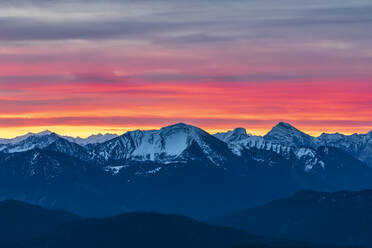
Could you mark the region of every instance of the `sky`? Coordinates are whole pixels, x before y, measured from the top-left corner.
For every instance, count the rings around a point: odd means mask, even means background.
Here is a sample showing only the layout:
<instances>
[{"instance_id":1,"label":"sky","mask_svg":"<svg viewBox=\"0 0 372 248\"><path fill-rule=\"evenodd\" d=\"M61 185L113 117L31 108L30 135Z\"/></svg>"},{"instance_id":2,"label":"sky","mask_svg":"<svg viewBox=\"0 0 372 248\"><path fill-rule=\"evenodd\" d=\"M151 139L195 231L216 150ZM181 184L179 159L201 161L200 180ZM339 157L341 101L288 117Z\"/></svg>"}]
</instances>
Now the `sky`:
<instances>
[{"instance_id":1,"label":"sky","mask_svg":"<svg viewBox=\"0 0 372 248\"><path fill-rule=\"evenodd\" d=\"M0 137L9 138L29 132L37 132L47 129L63 134L84 137L96 133L123 133L128 130L157 128L179 122L196 125L212 133L244 126L250 133L263 135L279 121L289 122L298 128L315 136L323 132L366 133L372 129L372 0L189 0L63 0L1 0L0 5Z\"/></svg>"}]
</instances>

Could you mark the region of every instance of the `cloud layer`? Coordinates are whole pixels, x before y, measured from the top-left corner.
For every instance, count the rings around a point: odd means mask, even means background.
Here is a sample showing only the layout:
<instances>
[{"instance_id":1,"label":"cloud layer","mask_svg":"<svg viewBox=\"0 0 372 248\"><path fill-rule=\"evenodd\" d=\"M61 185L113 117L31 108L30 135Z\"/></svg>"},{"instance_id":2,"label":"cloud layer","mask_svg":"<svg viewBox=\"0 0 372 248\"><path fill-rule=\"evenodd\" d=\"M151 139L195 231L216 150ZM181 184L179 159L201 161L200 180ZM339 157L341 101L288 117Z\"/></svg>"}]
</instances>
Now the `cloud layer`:
<instances>
[{"instance_id":1,"label":"cloud layer","mask_svg":"<svg viewBox=\"0 0 372 248\"><path fill-rule=\"evenodd\" d=\"M53 127L67 133L72 130L78 135L83 134L81 126L89 126L92 133L109 129L126 130L132 127L151 128L179 121L189 122L213 131L243 126L256 133L264 134L274 122L281 120L292 122L310 133L317 134L323 131L364 132L372 129L372 35L370 31L372 4L369 0L348 1L295 0L273 1L214 0L206 1L150 0L68 1L33 0L15 1L6 0L0 2L0 136L13 136L28 130L40 130Z\"/></svg>"}]
</instances>

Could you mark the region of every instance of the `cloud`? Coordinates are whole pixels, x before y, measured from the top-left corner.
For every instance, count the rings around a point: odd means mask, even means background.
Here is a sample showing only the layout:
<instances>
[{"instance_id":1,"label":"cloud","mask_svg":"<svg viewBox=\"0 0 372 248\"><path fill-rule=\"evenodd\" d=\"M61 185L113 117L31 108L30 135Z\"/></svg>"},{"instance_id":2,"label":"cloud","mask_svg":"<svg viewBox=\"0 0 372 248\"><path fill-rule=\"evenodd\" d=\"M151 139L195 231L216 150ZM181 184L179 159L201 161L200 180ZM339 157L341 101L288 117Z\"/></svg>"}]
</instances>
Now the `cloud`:
<instances>
[{"instance_id":1,"label":"cloud","mask_svg":"<svg viewBox=\"0 0 372 248\"><path fill-rule=\"evenodd\" d=\"M132 125L145 126L143 125L164 126L179 122L194 123L195 125L208 126L208 127L215 126L223 126L230 125L230 128L233 128L240 124L243 126L249 125L264 126L274 125L280 121L287 121L296 123L301 126L308 125L318 126L320 127L329 125L336 126L350 127L357 126L372 126L372 121L362 121L340 120L297 120L293 121L284 119L277 120L277 119L272 120L270 119L265 120L259 119L243 119L235 118L231 119L227 118L180 118L150 117L152 116L144 117L122 116L111 116L107 117L68 117L34 118L0 118L0 127L23 127L39 125L40 126L62 126L66 125L79 126L125 126Z\"/></svg>"},{"instance_id":2,"label":"cloud","mask_svg":"<svg viewBox=\"0 0 372 248\"><path fill-rule=\"evenodd\" d=\"M359 4L332 4L315 1L312 6L303 1L282 1L273 8L270 4L256 1L191 1L187 3L183 1L114 1L60 1L32 0L30 1L8 1L0 3L4 8L0 12L0 41L44 41L77 40L121 39L138 40L144 40L152 42L165 42L178 44L195 43L207 43L246 40L255 40L265 38L280 38L282 34L290 35L295 39L302 35L302 28L311 29L324 26L326 30L314 30L319 35L328 35L335 32L334 27L343 24L347 24L343 33L336 32L345 38L345 30L350 30L354 32L361 32L365 26L370 24L372 20L369 14L372 10L372 5L365 1L359 1ZM20 5L25 6L9 9L4 6Z\"/></svg>"},{"instance_id":3,"label":"cloud","mask_svg":"<svg viewBox=\"0 0 372 248\"><path fill-rule=\"evenodd\" d=\"M223 75L209 74L195 74L173 73L150 73L126 75L102 74L86 73L88 74L50 75L16 75L0 76L0 83L3 83L3 87L0 86L1 90L6 84L22 86L23 85L46 85L53 84L62 86L71 84L78 85L86 85L104 84L113 86L116 85L133 85L138 84L147 85L153 83L180 83L197 84L206 83L220 84L222 85L226 83L264 83L287 82L308 82L309 80L330 78L340 76L339 74L336 75L331 73L314 75L310 74L292 73L293 74L279 73L263 73L241 74L227 74Z\"/></svg>"},{"instance_id":4,"label":"cloud","mask_svg":"<svg viewBox=\"0 0 372 248\"><path fill-rule=\"evenodd\" d=\"M316 125L353 126L370 126L371 106L371 69L372 33L370 32L372 4L369 0L346 1L302 0L236 0L232 1L212 0L69 0L65 1L49 0L0 0L0 115L19 117L0 120L0 125L74 125L151 125L159 126L175 122L191 120L195 124L224 127L246 124L251 127L263 125L267 128L277 120L294 121L304 126Z\"/></svg>"},{"instance_id":5,"label":"cloud","mask_svg":"<svg viewBox=\"0 0 372 248\"><path fill-rule=\"evenodd\" d=\"M314 48L327 49L335 49L346 50L351 49L355 47L351 42L333 41L320 41L318 42L308 43L304 45L307 46Z\"/></svg>"},{"instance_id":6,"label":"cloud","mask_svg":"<svg viewBox=\"0 0 372 248\"><path fill-rule=\"evenodd\" d=\"M231 82L229 83L237 82L247 82L245 83L254 82L271 82L300 80L314 78L314 75L288 74L272 74L268 73L256 74L238 74L224 75L220 75L210 74L212 75L184 74L179 73L177 74L143 74L133 75L128 78L135 79L142 79L149 82L183 82L198 83L202 82L206 83L211 82L224 84L223 83Z\"/></svg>"},{"instance_id":7,"label":"cloud","mask_svg":"<svg viewBox=\"0 0 372 248\"><path fill-rule=\"evenodd\" d=\"M163 23L141 22L119 21L94 21L72 22L51 23L43 22L38 22L28 19L0 18L0 28L2 35L0 36L0 40L7 41L19 41L48 40L82 39L111 39L119 37L127 38L129 39L136 35L152 34L161 32L167 30L175 30L187 26L193 26L202 25L202 23L187 24L177 23Z\"/></svg>"}]
</instances>

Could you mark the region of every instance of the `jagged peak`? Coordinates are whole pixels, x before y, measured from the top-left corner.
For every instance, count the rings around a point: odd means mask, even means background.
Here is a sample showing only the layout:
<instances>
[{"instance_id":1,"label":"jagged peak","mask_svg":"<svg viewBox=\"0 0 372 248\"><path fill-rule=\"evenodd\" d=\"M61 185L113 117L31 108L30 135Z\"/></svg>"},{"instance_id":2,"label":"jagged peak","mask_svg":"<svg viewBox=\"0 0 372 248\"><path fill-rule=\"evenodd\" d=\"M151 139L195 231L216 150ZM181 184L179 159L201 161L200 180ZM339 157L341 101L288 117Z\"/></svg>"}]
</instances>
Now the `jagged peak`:
<instances>
[{"instance_id":1,"label":"jagged peak","mask_svg":"<svg viewBox=\"0 0 372 248\"><path fill-rule=\"evenodd\" d=\"M170 125L160 128L161 129L144 130L136 129L138 130L129 131L118 137L126 138L130 137L138 141L144 138L148 139L150 137L157 136L161 137L165 137L169 135L170 134L172 134L180 132L184 132L193 139L201 135L203 136L207 134L205 131L195 126L190 125L183 123L178 123Z\"/></svg>"},{"instance_id":2,"label":"jagged peak","mask_svg":"<svg viewBox=\"0 0 372 248\"><path fill-rule=\"evenodd\" d=\"M321 138L324 137L328 137L332 136L339 137L343 137L347 136L338 132L332 133L327 133L323 132L319 137Z\"/></svg>"},{"instance_id":3,"label":"jagged peak","mask_svg":"<svg viewBox=\"0 0 372 248\"><path fill-rule=\"evenodd\" d=\"M45 130L36 134L40 135L46 135L53 134L55 133L51 131L47 129L48 130Z\"/></svg>"},{"instance_id":4,"label":"jagged peak","mask_svg":"<svg viewBox=\"0 0 372 248\"><path fill-rule=\"evenodd\" d=\"M42 136L46 135L55 134L55 133L49 130L45 130L37 133L31 132L30 132L24 135L18 136L14 138L14 139L26 137L33 136Z\"/></svg>"},{"instance_id":5,"label":"jagged peak","mask_svg":"<svg viewBox=\"0 0 372 248\"><path fill-rule=\"evenodd\" d=\"M54 132L47 130L43 131L39 133L36 133L32 135L29 136L39 137L43 137L48 136L53 137L60 138L60 136Z\"/></svg>"},{"instance_id":6,"label":"jagged peak","mask_svg":"<svg viewBox=\"0 0 372 248\"><path fill-rule=\"evenodd\" d=\"M25 135L32 136L42 136L46 135L55 134L55 133L47 129L47 130L42 131L37 133L30 132ZM21 137L23 136L18 136Z\"/></svg>"},{"instance_id":7,"label":"jagged peak","mask_svg":"<svg viewBox=\"0 0 372 248\"><path fill-rule=\"evenodd\" d=\"M203 130L195 126L187 124L180 122L181 123L177 123L162 127L159 129L155 129L143 130L139 129L128 131L127 132L123 134L123 136L137 134L152 132L160 132L168 130L177 129L186 129L201 130Z\"/></svg>"},{"instance_id":8,"label":"jagged peak","mask_svg":"<svg viewBox=\"0 0 372 248\"><path fill-rule=\"evenodd\" d=\"M296 128L292 125L288 123L284 122L280 122L276 125L275 125L265 137L267 137L274 133L282 133L284 134L295 133L307 136L310 136Z\"/></svg>"},{"instance_id":9,"label":"jagged peak","mask_svg":"<svg viewBox=\"0 0 372 248\"><path fill-rule=\"evenodd\" d=\"M235 128L232 132L235 134L240 134L247 135L247 132L245 128L241 127L239 127Z\"/></svg>"},{"instance_id":10,"label":"jagged peak","mask_svg":"<svg viewBox=\"0 0 372 248\"><path fill-rule=\"evenodd\" d=\"M252 135L247 134L246 129L241 127L237 127L236 129L230 130L226 132L218 133L214 134L214 138L215 137L227 143L234 142L236 142L247 138L251 136Z\"/></svg>"},{"instance_id":11,"label":"jagged peak","mask_svg":"<svg viewBox=\"0 0 372 248\"><path fill-rule=\"evenodd\" d=\"M192 125L187 124L180 122L178 123L166 126L161 128L160 130L167 129L181 128L192 129L201 129L197 127Z\"/></svg>"},{"instance_id":12,"label":"jagged peak","mask_svg":"<svg viewBox=\"0 0 372 248\"><path fill-rule=\"evenodd\" d=\"M15 144L19 142L21 142L33 137L42 137L47 136L60 137L57 134L51 131L47 130L37 133L27 133L27 134L22 136L18 136L12 139L9 139L9 143L11 144Z\"/></svg>"},{"instance_id":13,"label":"jagged peak","mask_svg":"<svg viewBox=\"0 0 372 248\"><path fill-rule=\"evenodd\" d=\"M357 136L359 137L359 134L355 135L356 134L351 135L347 135L336 132L337 133L322 133L319 137L318 136L319 140L325 141L329 140L329 141L333 140L334 141L338 140L337 141L341 140L348 139L348 140L354 136L354 137Z\"/></svg>"},{"instance_id":14,"label":"jagged peak","mask_svg":"<svg viewBox=\"0 0 372 248\"><path fill-rule=\"evenodd\" d=\"M278 129L276 128L284 129L282 128L286 129L293 130L299 130L297 129L289 123L285 122L279 122L278 124L273 127L273 129Z\"/></svg>"},{"instance_id":15,"label":"jagged peak","mask_svg":"<svg viewBox=\"0 0 372 248\"><path fill-rule=\"evenodd\" d=\"M97 150L106 149L103 147L113 147L121 152L117 152L113 156L121 159L131 157L136 160L149 160L153 161L167 159L186 159L183 157L188 151L193 150L197 144L206 157L213 162L219 163L223 156L222 153L225 153L225 144L203 130L197 127L183 123L177 123L155 130L140 130L130 131L119 137L118 140L115 139L98 147ZM107 154L103 156L108 157L113 155Z\"/></svg>"},{"instance_id":16,"label":"jagged peak","mask_svg":"<svg viewBox=\"0 0 372 248\"><path fill-rule=\"evenodd\" d=\"M187 133L191 136L195 138L198 136L207 136L211 135L202 129L196 126L191 125L183 123L178 123L176 124L170 125L162 128L160 129L160 133L164 133L162 134L177 132L182 130Z\"/></svg>"},{"instance_id":17,"label":"jagged peak","mask_svg":"<svg viewBox=\"0 0 372 248\"><path fill-rule=\"evenodd\" d=\"M169 127L176 126L174 127L178 126L181 127L182 126L183 127L188 126L192 126L185 123L181 122L178 123L177 123L169 125L167 126Z\"/></svg>"},{"instance_id":18,"label":"jagged peak","mask_svg":"<svg viewBox=\"0 0 372 248\"><path fill-rule=\"evenodd\" d=\"M238 134L248 135L246 129L242 127L239 127L235 128L233 130L229 130L225 132L220 132L215 134L216 136L221 135L240 135Z\"/></svg>"},{"instance_id":19,"label":"jagged peak","mask_svg":"<svg viewBox=\"0 0 372 248\"><path fill-rule=\"evenodd\" d=\"M84 138L79 137L62 136L62 137L70 142L75 143L79 145L83 146L91 144L103 143L110 140L115 138L119 136L120 135L108 133L105 134L99 133L97 134L93 134L89 136Z\"/></svg>"},{"instance_id":20,"label":"jagged peak","mask_svg":"<svg viewBox=\"0 0 372 248\"><path fill-rule=\"evenodd\" d=\"M279 122L276 126L274 126L270 132L264 136L264 139L275 143L279 143L287 146L302 147L314 147L315 145L315 138L299 130L290 124L288 123L283 122Z\"/></svg>"},{"instance_id":21,"label":"jagged peak","mask_svg":"<svg viewBox=\"0 0 372 248\"><path fill-rule=\"evenodd\" d=\"M95 137L110 136L115 136L115 137L119 135L112 133L99 133L97 134L93 134L87 137L86 139L89 138Z\"/></svg>"},{"instance_id":22,"label":"jagged peak","mask_svg":"<svg viewBox=\"0 0 372 248\"><path fill-rule=\"evenodd\" d=\"M148 139L151 137L160 137L164 138L168 136L168 135L172 135L178 133L185 133L184 135L189 136L190 140L199 139L198 137L202 137L209 136L209 134L205 131L195 126L190 125L183 123L178 123L163 127L159 129L145 130L137 130L129 131L120 136L126 138L130 137L136 139L141 139L143 138Z\"/></svg>"}]
</instances>

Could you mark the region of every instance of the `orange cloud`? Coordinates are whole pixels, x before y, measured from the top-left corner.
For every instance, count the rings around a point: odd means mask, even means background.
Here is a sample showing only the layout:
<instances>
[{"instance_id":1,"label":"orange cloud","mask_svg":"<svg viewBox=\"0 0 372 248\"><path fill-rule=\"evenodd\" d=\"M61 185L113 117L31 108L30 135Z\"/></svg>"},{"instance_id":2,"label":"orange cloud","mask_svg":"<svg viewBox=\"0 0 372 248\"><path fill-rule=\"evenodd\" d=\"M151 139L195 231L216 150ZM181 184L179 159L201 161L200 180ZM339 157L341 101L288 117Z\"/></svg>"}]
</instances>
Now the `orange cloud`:
<instances>
[{"instance_id":1,"label":"orange cloud","mask_svg":"<svg viewBox=\"0 0 372 248\"><path fill-rule=\"evenodd\" d=\"M32 53L29 46L10 47L5 59L0 57L0 136L13 136L28 131L47 129L54 129L66 134L87 135L85 126L92 133L110 130L120 133L131 128L156 128L180 121L198 125L212 132L219 131L241 126L256 134L265 134L277 121L287 121L312 134L317 135L324 131L350 133L368 131L372 129L372 74L367 71L365 62L361 62L350 71L350 61L335 60L330 56L321 59L308 55L304 57L296 56L299 51L286 51L285 55L271 47L246 46L237 44L228 50L223 47L197 45L178 49L167 48L154 44L146 46L138 45L120 45L114 46L93 44L87 46L79 45L61 45L64 49L48 46L44 48L38 45ZM268 56L259 56L267 52Z\"/></svg>"}]
</instances>

